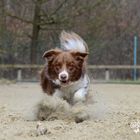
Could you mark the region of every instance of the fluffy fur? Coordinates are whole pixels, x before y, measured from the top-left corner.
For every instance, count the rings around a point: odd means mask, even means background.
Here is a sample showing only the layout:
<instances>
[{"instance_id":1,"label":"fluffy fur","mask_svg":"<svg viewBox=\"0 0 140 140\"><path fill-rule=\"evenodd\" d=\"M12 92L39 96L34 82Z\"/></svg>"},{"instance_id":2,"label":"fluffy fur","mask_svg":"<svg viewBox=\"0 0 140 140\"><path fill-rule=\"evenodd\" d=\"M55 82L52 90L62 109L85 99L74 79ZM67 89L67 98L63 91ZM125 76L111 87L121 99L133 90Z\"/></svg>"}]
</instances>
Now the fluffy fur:
<instances>
[{"instance_id":1,"label":"fluffy fur","mask_svg":"<svg viewBox=\"0 0 140 140\"><path fill-rule=\"evenodd\" d=\"M88 76L86 72L86 63L88 52L87 44L86 44L80 36L72 32L69 33L64 31L61 34L60 39L61 45L61 49L55 49L48 51L46 51L42 57L46 59L46 63L41 73L41 84L43 91L49 95L56 96L65 99L68 103L73 104L80 101L85 101L88 93L89 80Z\"/></svg>"}]
</instances>

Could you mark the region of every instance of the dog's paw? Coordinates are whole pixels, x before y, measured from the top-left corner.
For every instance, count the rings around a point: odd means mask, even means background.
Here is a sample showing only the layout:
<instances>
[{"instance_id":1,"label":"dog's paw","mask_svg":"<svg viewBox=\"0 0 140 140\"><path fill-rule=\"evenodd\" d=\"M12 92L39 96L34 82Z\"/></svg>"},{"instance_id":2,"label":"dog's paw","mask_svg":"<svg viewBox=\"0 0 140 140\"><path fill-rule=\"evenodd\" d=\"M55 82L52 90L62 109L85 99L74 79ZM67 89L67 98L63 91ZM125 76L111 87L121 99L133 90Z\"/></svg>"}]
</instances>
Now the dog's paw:
<instances>
[{"instance_id":1,"label":"dog's paw","mask_svg":"<svg viewBox=\"0 0 140 140\"><path fill-rule=\"evenodd\" d=\"M86 104L81 103L77 103L79 104L74 105L72 109L72 113L74 114L75 122L78 123L82 122L89 119L90 117L90 115L86 106L84 105Z\"/></svg>"},{"instance_id":2,"label":"dog's paw","mask_svg":"<svg viewBox=\"0 0 140 140\"><path fill-rule=\"evenodd\" d=\"M54 107L53 103L49 102L51 101L47 99L42 101L41 101L39 105L38 103L38 107L37 118L42 121L44 120L48 120L47 119L52 113L53 112L55 111L55 107Z\"/></svg>"},{"instance_id":3,"label":"dog's paw","mask_svg":"<svg viewBox=\"0 0 140 140\"><path fill-rule=\"evenodd\" d=\"M70 106L67 102L59 98L55 97L49 97L45 98L43 101L42 100L38 106L38 110L37 117L39 120L52 120L60 118L64 118L62 117L65 116L67 117L69 113L71 107Z\"/></svg>"},{"instance_id":4,"label":"dog's paw","mask_svg":"<svg viewBox=\"0 0 140 140\"><path fill-rule=\"evenodd\" d=\"M47 108L47 110L44 106L44 108L40 107L38 110L37 117L37 119L42 121L47 120L47 118L51 115L52 111L53 110L51 110Z\"/></svg>"},{"instance_id":5,"label":"dog's paw","mask_svg":"<svg viewBox=\"0 0 140 140\"><path fill-rule=\"evenodd\" d=\"M88 113L83 111L84 112L81 112L77 114L76 114L75 118L75 122L78 123L80 123L84 121L89 119L89 114Z\"/></svg>"}]
</instances>

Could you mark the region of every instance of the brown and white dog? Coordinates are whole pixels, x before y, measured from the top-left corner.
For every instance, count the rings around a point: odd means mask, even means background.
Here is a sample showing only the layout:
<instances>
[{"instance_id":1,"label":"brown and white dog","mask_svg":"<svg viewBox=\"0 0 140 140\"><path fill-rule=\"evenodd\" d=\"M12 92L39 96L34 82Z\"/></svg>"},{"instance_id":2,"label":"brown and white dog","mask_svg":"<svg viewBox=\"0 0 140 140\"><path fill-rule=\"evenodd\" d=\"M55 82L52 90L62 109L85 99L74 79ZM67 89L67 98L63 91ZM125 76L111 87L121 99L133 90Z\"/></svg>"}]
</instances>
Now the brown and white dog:
<instances>
[{"instance_id":1,"label":"brown and white dog","mask_svg":"<svg viewBox=\"0 0 140 140\"><path fill-rule=\"evenodd\" d=\"M41 73L41 84L43 91L49 95L56 96L57 96L64 99L68 101L68 103L73 104L80 101L85 101L88 94L89 80L86 70L86 62L88 53L88 49L87 45L81 37L75 33L62 31L61 35L60 36L61 49L53 49L45 52L43 56L46 60L46 63L44 68Z\"/></svg>"}]
</instances>

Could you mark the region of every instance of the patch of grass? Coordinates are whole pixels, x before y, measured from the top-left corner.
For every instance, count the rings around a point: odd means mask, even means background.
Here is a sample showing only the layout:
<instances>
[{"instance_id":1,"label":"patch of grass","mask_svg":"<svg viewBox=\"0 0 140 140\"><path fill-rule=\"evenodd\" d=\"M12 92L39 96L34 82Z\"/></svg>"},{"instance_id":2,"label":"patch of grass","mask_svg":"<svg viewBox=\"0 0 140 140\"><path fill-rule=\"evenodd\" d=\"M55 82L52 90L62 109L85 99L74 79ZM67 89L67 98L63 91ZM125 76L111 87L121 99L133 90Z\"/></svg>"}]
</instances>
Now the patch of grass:
<instances>
[{"instance_id":1,"label":"patch of grass","mask_svg":"<svg viewBox=\"0 0 140 140\"><path fill-rule=\"evenodd\" d=\"M10 80L2 78L1 80L0 78L0 84L12 84L17 82L14 80Z\"/></svg>"},{"instance_id":2,"label":"patch of grass","mask_svg":"<svg viewBox=\"0 0 140 140\"><path fill-rule=\"evenodd\" d=\"M133 80L110 80L105 82L105 83L114 84L140 84L140 79L136 80L135 81Z\"/></svg>"}]
</instances>

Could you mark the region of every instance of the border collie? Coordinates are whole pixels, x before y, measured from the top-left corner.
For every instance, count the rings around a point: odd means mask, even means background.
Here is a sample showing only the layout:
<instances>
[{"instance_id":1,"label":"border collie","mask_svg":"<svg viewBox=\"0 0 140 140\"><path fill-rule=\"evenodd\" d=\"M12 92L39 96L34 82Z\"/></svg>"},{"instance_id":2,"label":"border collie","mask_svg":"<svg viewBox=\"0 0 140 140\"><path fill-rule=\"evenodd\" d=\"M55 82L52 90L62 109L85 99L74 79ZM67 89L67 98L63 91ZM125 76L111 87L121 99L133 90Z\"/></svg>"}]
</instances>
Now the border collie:
<instances>
[{"instance_id":1,"label":"border collie","mask_svg":"<svg viewBox=\"0 0 140 140\"><path fill-rule=\"evenodd\" d=\"M71 104L74 104L78 102L85 102L88 94L89 83L90 83L86 68L87 68L86 64L88 53L88 49L87 45L83 39L80 36L73 32L69 32L63 31L62 32L60 36L60 42L61 48L59 49L53 49L45 52L43 56L44 59L45 57L46 63L41 73L41 86L44 92L48 94L48 95L55 96L62 98Z\"/></svg>"}]
</instances>

